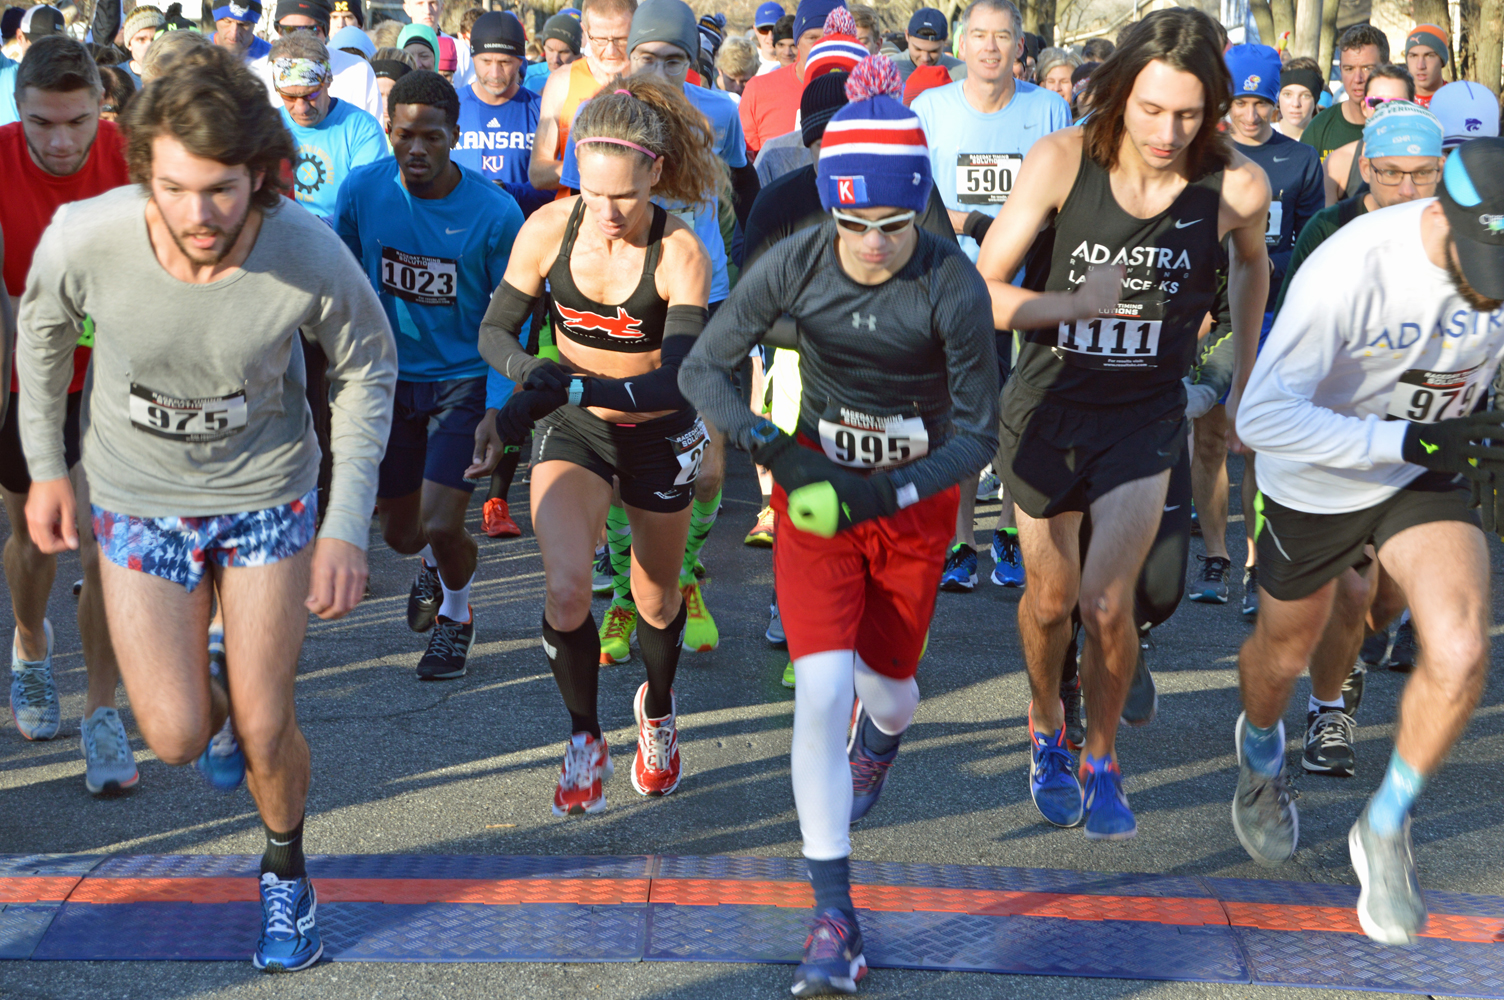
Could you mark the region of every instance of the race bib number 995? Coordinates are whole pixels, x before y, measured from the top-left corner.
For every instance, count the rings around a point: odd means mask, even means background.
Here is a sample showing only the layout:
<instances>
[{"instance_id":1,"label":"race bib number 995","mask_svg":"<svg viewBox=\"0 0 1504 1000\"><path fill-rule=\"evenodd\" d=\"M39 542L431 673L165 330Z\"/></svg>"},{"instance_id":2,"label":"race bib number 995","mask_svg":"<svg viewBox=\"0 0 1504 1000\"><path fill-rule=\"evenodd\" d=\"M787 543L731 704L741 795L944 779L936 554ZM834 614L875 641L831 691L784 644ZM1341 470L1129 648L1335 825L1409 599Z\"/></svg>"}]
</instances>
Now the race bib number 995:
<instances>
[{"instance_id":1,"label":"race bib number 995","mask_svg":"<svg viewBox=\"0 0 1504 1000\"><path fill-rule=\"evenodd\" d=\"M1477 400L1484 367L1480 365L1463 371L1443 372L1412 369L1402 374L1391 396L1387 414L1389 418L1428 424L1465 415L1471 412Z\"/></svg>"},{"instance_id":2,"label":"race bib number 995","mask_svg":"<svg viewBox=\"0 0 1504 1000\"><path fill-rule=\"evenodd\" d=\"M1006 202L1022 164L1022 157L1017 155L984 153L961 153L957 158L956 191L957 201L962 204L999 205Z\"/></svg>"},{"instance_id":3,"label":"race bib number 995","mask_svg":"<svg viewBox=\"0 0 1504 1000\"><path fill-rule=\"evenodd\" d=\"M928 453L928 434L921 417L874 416L833 404L827 408L818 425L821 447L828 458L840 465L856 468L872 469L896 467Z\"/></svg>"},{"instance_id":4,"label":"race bib number 995","mask_svg":"<svg viewBox=\"0 0 1504 1000\"><path fill-rule=\"evenodd\" d=\"M1163 305L1158 303L1119 303L1095 318L1064 321L1059 326L1057 348L1070 363L1083 367L1106 370L1154 368L1158 366L1158 350L1163 319Z\"/></svg>"},{"instance_id":5,"label":"race bib number 995","mask_svg":"<svg viewBox=\"0 0 1504 1000\"><path fill-rule=\"evenodd\" d=\"M217 397L189 398L172 397L132 382L128 399L130 421L137 429L162 437L189 443L208 441L230 436L244 429L247 424L248 412L244 391Z\"/></svg>"},{"instance_id":6,"label":"race bib number 995","mask_svg":"<svg viewBox=\"0 0 1504 1000\"><path fill-rule=\"evenodd\" d=\"M382 290L414 304L434 306L452 306L456 303L457 277L457 261L449 259L410 254L389 247L382 247L381 276Z\"/></svg>"}]
</instances>

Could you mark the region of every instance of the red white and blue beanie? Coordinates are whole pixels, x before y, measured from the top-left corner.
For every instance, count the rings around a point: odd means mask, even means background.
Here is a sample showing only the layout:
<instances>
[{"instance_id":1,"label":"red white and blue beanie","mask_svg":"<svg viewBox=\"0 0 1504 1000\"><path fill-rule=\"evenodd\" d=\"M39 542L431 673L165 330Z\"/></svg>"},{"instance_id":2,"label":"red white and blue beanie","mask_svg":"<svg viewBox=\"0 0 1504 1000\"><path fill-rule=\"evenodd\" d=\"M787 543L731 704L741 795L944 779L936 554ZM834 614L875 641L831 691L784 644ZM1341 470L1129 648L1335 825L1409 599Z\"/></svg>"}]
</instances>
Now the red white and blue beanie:
<instances>
[{"instance_id":1,"label":"red white and blue beanie","mask_svg":"<svg viewBox=\"0 0 1504 1000\"><path fill-rule=\"evenodd\" d=\"M845 85L849 103L832 117L823 136L817 173L823 209L855 209L882 206L924 212L933 182L927 140L918 116L901 104L902 80L896 67L886 56L867 56L856 65Z\"/></svg>"},{"instance_id":2,"label":"red white and blue beanie","mask_svg":"<svg viewBox=\"0 0 1504 1000\"><path fill-rule=\"evenodd\" d=\"M850 72L858 62L869 55L868 50L855 37L855 24L851 14L845 7L838 7L829 14L824 23L824 35L811 49L806 61L805 82L829 72Z\"/></svg>"}]
</instances>

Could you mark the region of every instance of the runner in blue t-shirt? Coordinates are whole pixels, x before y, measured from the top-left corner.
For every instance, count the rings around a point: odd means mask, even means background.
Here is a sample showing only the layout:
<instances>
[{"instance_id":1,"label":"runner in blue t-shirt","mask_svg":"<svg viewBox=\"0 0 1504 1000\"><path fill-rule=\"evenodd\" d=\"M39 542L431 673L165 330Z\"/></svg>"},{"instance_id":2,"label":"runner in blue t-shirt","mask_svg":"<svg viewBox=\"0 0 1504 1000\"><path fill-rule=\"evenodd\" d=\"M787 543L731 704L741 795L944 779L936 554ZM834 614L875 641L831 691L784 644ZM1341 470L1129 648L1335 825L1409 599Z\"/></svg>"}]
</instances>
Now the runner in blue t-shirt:
<instances>
[{"instance_id":1,"label":"runner in blue t-shirt","mask_svg":"<svg viewBox=\"0 0 1504 1000\"><path fill-rule=\"evenodd\" d=\"M555 196L553 191L540 192L529 183L528 168L542 98L520 85L526 39L521 23L510 13L492 11L477 19L469 35L476 80L460 90L459 140L452 154L453 161L478 172L505 189L516 199L526 216Z\"/></svg>"},{"instance_id":2,"label":"runner in blue t-shirt","mask_svg":"<svg viewBox=\"0 0 1504 1000\"><path fill-rule=\"evenodd\" d=\"M420 555L420 566L408 600L407 620L414 632L434 631L416 672L422 681L463 677L475 630L468 599L479 552L464 523L472 486L464 479L482 437L494 438L494 420L478 435L486 403L487 366L477 347L481 320L504 273L524 216L511 196L476 173L451 162L450 149L458 133L459 100L452 85L433 71L412 71L396 82L388 98L390 132L396 163L374 163L353 172L340 190L336 230L366 270L382 301L398 343L398 373L392 427L379 475L377 508L384 539L396 552Z\"/></svg>"},{"instance_id":3,"label":"runner in blue t-shirt","mask_svg":"<svg viewBox=\"0 0 1504 1000\"><path fill-rule=\"evenodd\" d=\"M329 96L333 75L327 50L322 41L309 33L299 32L280 39L272 46L269 61L272 67L274 85L282 103L281 118L291 134L296 150L291 166L294 196L299 203L328 222L333 220L338 192L344 179L354 168L390 157L387 140L378 121L363 109Z\"/></svg>"},{"instance_id":4,"label":"runner in blue t-shirt","mask_svg":"<svg viewBox=\"0 0 1504 1000\"><path fill-rule=\"evenodd\" d=\"M523 87L541 95L551 72L580 58L582 38L581 22L577 17L562 12L547 19L538 37L544 56L542 60L527 67L523 81Z\"/></svg>"}]
</instances>

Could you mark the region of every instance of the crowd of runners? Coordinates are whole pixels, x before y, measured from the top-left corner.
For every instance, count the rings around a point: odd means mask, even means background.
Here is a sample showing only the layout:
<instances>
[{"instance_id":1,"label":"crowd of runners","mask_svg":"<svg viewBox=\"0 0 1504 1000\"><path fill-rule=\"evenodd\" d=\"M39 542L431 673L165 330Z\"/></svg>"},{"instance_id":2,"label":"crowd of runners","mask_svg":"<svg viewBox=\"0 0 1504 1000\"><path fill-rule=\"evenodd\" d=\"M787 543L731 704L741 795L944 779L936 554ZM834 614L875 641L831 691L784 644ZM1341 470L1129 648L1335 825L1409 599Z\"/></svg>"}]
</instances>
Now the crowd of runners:
<instances>
[{"instance_id":1,"label":"crowd of runners","mask_svg":"<svg viewBox=\"0 0 1504 1000\"><path fill-rule=\"evenodd\" d=\"M539 644L559 687L564 751L551 811L559 817L602 812L613 765L596 706L600 668L641 657L631 787L643 797L673 794L683 775L674 682L681 656L715 649L721 637L699 582L728 462L755 465L764 503L744 542L773 549L768 643L789 649L793 793L816 903L793 994L853 993L867 970L849 876L850 824L876 807L915 710L937 593L977 587L976 502L1002 499L988 545L993 585L1022 589L1017 618L1029 683L1030 793L1043 821L1111 841L1137 833L1114 741L1118 722L1149 724L1157 704L1144 646L1181 601L1228 602L1228 452L1241 455L1248 536L1241 612L1256 623L1237 660L1244 712L1232 723L1238 773L1227 778L1235 835L1256 862L1288 862L1300 842L1282 721L1299 675L1311 675L1301 769L1350 776L1366 670L1382 665L1410 672L1383 781L1348 834L1363 931L1387 945L1412 943L1427 923L1411 849L1409 810L1469 721L1489 668L1489 535L1501 531L1504 413L1493 405L1504 334L1504 150L1496 95L1454 75L1447 32L1419 24L1392 61L1387 35L1363 23L1337 39L1337 84L1312 60L1242 41L1195 8L1162 8L1079 50L1044 46L1009 0L972 0L953 21L927 7L887 35L873 9L826 0L762 4L746 32L677 0L588 0L529 27L515 13L407 0L401 23L348 0L229 0L193 22L180 9L101 0L85 24L71 5L7 9L0 69L1 485L10 530L3 566L14 617L10 706L21 737L52 740L62 729L47 608L62 551L79 550L78 621L89 685L81 729L88 792L118 795L140 782L116 695L122 680L144 743L166 764L194 765L216 789L248 788L266 830L256 968L298 971L323 953L302 838L311 760L293 708L298 660L309 617L340 619L363 599L373 518L387 547L414 560L406 623L426 639L418 680L462 678L478 629L469 590L487 568L465 519L478 485L487 535L520 536L508 490L526 461L531 525L544 563Z\"/></svg>"}]
</instances>

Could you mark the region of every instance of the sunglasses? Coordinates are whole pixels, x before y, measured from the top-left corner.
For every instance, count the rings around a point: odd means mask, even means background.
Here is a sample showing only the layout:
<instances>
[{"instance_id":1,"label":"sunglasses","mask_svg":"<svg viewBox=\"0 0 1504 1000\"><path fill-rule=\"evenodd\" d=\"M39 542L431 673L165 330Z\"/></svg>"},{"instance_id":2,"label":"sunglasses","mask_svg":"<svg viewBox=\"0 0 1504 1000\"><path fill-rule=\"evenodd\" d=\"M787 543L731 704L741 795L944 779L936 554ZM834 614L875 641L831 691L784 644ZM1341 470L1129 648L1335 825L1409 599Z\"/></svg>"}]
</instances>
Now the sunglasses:
<instances>
[{"instance_id":1,"label":"sunglasses","mask_svg":"<svg viewBox=\"0 0 1504 1000\"><path fill-rule=\"evenodd\" d=\"M849 232L865 235L876 229L887 235L895 235L902 232L912 224L917 214L913 211L908 211L877 220L869 220L844 213L837 210L831 210L838 226Z\"/></svg>"},{"instance_id":2,"label":"sunglasses","mask_svg":"<svg viewBox=\"0 0 1504 1000\"><path fill-rule=\"evenodd\" d=\"M323 86L308 94L296 97L286 94L279 89L277 92L280 99L285 103L291 104L301 100L311 105L315 104L321 97L324 91Z\"/></svg>"},{"instance_id":3,"label":"sunglasses","mask_svg":"<svg viewBox=\"0 0 1504 1000\"><path fill-rule=\"evenodd\" d=\"M320 29L318 25L284 25L279 23L275 26L280 35L286 36L298 33L317 33Z\"/></svg>"}]
</instances>

